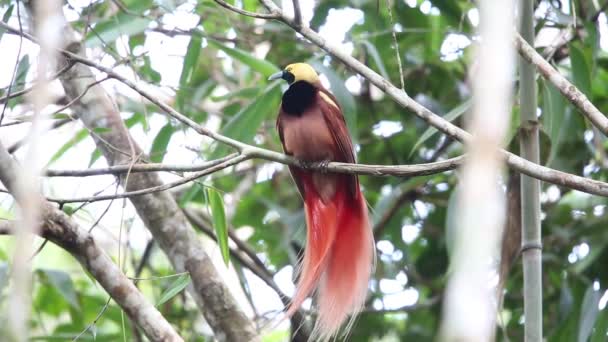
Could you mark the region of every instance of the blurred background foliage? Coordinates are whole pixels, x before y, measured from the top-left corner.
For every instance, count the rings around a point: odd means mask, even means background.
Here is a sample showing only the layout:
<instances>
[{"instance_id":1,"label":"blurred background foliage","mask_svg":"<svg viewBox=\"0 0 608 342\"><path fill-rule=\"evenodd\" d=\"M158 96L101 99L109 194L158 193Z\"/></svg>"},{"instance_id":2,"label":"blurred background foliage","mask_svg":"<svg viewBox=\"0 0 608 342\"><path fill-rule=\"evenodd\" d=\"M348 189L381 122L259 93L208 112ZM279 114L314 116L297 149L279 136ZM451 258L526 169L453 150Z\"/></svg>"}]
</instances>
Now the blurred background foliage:
<instances>
[{"instance_id":1,"label":"blurred background foliage","mask_svg":"<svg viewBox=\"0 0 608 342\"><path fill-rule=\"evenodd\" d=\"M146 0L70 1L64 3L64 11L73 28L81 34L89 57L146 85L184 114L237 140L279 151L281 147L273 123L285 84L266 82L267 76L289 63L306 60L313 64L342 105L362 164L408 164L429 162L463 154L462 145L436 132L356 74L281 23L239 16L210 1ZM310 26L397 85L401 83L397 54L402 60L405 91L425 106L462 126L462 118L470 106L469 73L476 72L472 53L478 16L472 0L355 0L301 1L303 16ZM355 323L349 341L431 341L437 334L441 313L442 294L448 269L454 201L452 196L457 180L457 171L405 180L392 177L360 177L371 210L379 256L366 309ZM549 341L605 341L607 329L608 243L605 199L546 184L542 188L544 332ZM257 159L175 191L183 207L201 210L209 223L219 223L206 210L210 197L222 194L228 228L247 241L284 292L293 293L292 271L304 242L304 223L301 200L285 167ZM33 260L35 268L31 324L33 340L69 340L91 325L79 339L105 341L132 340L134 329L120 310L70 256L50 244ZM590 0L549 1L536 1L536 28L538 49L604 112L608 112L608 29L605 8ZM144 277L137 284L187 340L211 340L209 331L192 302L181 292L189 278L175 274L162 254L157 252L128 205L121 213L122 201L116 201L94 232L130 276ZM552 86L538 79L539 111L543 134L542 153L549 166L599 180L607 181L606 138L593 129ZM104 82L126 122L153 162L192 163L225 155L229 149L194 134L118 83ZM77 123L68 123L50 137L49 167L75 168L106 165L90 142L89 132ZM262 328L283 308L273 292L233 257L230 262L246 295L244 304ZM522 265L516 261L508 279L497 340L523 341ZM85 186L45 179L45 193L73 197L103 189L112 177ZM0 305L6 313L11 237L0 237ZM13 92L30 85L37 51L31 50L18 57ZM104 213L105 204L90 204L73 214L86 228ZM7 117L15 120L32 113L24 96L8 101ZM1 0L0 9L4 21L17 27L17 1ZM0 31L3 55L17 55L17 38ZM1 196L0 216L8 219L15 214L12 200ZM17 141L24 132L10 126L1 128L0 138ZM288 330L265 331L264 341L283 341L289 334ZM256 0L241 0L235 4L249 11L265 11ZM510 139L517 133L518 105L515 99ZM128 237L117 244L119 233L126 228ZM69 109L55 116L58 121L71 113ZM291 0L278 4L291 9ZM57 106L66 101L58 93ZM215 189L211 196L205 185ZM7 94L7 82L0 91ZM207 238L211 250L218 250ZM29 26L21 8L24 25Z\"/></svg>"}]
</instances>

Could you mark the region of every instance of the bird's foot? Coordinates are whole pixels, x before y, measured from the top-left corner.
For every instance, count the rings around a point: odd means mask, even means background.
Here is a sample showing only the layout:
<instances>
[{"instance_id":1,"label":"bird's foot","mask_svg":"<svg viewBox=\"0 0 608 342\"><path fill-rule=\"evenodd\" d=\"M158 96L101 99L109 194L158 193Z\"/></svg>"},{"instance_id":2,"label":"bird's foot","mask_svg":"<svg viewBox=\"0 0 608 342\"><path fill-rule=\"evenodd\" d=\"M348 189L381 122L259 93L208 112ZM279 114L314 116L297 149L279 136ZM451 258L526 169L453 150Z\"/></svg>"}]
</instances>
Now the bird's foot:
<instances>
[{"instance_id":1,"label":"bird's foot","mask_svg":"<svg viewBox=\"0 0 608 342\"><path fill-rule=\"evenodd\" d=\"M327 173L328 171L328 166L330 162L330 160L320 160L322 161L304 162L303 161L303 165L306 169L322 173Z\"/></svg>"}]
</instances>

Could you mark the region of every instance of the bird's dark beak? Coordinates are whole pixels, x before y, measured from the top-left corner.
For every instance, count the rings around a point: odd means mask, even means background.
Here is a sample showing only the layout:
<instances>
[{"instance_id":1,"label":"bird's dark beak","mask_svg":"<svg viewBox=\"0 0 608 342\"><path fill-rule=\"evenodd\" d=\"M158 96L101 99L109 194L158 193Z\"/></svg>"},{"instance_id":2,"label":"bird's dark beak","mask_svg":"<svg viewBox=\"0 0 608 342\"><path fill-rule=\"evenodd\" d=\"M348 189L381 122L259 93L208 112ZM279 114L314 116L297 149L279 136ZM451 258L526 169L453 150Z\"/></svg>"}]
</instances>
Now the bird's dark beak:
<instances>
[{"instance_id":1,"label":"bird's dark beak","mask_svg":"<svg viewBox=\"0 0 608 342\"><path fill-rule=\"evenodd\" d=\"M268 78L269 82L271 80L281 79L284 78L284 73L286 72L282 70L272 75Z\"/></svg>"}]
</instances>

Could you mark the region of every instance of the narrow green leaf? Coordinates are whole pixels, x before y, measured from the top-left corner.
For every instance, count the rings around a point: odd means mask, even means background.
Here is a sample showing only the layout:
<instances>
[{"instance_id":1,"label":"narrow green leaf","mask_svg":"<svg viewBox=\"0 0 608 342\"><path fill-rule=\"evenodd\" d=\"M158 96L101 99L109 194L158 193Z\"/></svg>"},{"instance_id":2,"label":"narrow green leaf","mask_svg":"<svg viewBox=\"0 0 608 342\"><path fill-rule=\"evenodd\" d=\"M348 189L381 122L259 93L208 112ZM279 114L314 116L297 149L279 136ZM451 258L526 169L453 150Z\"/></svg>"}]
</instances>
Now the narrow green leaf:
<instances>
[{"instance_id":1,"label":"narrow green leaf","mask_svg":"<svg viewBox=\"0 0 608 342\"><path fill-rule=\"evenodd\" d=\"M253 139L257 131L264 119L271 115L276 115L280 101L279 82L272 84L264 90L261 95L253 99L253 101L244 107L229 120L222 129L223 134L232 138L249 144ZM218 145L213 154L213 158L221 156L228 152L228 148L224 145Z\"/></svg>"},{"instance_id":2,"label":"narrow green leaf","mask_svg":"<svg viewBox=\"0 0 608 342\"><path fill-rule=\"evenodd\" d=\"M211 188L206 189L212 214L212 218L217 240L224 261L228 266L230 259L230 252L228 242L228 233L226 223L225 209L222 197L217 191Z\"/></svg>"},{"instance_id":3,"label":"narrow green leaf","mask_svg":"<svg viewBox=\"0 0 608 342\"><path fill-rule=\"evenodd\" d=\"M92 132L96 133L101 134L107 133L112 131L112 129L107 127L97 127L92 129Z\"/></svg>"},{"instance_id":4,"label":"narrow green leaf","mask_svg":"<svg viewBox=\"0 0 608 342\"><path fill-rule=\"evenodd\" d=\"M37 271L39 271L49 282L61 295L75 310L80 310L80 306L78 300L75 288L71 278L69 274L63 271L54 270L46 269L41 269Z\"/></svg>"},{"instance_id":5,"label":"narrow green leaf","mask_svg":"<svg viewBox=\"0 0 608 342\"><path fill-rule=\"evenodd\" d=\"M566 101L555 87L548 82L543 82L543 110L541 118L543 124L543 128L549 136L551 143L551 151L548 158L547 164L550 165L559 150L565 131L568 130L567 123L569 116L566 109Z\"/></svg>"},{"instance_id":6,"label":"narrow green leaf","mask_svg":"<svg viewBox=\"0 0 608 342\"><path fill-rule=\"evenodd\" d=\"M122 12L118 14L98 23L85 39L85 43L87 47L97 47L114 42L119 36L123 35L132 36L144 32L150 23L150 19L134 16Z\"/></svg>"},{"instance_id":7,"label":"narrow green leaf","mask_svg":"<svg viewBox=\"0 0 608 342\"><path fill-rule=\"evenodd\" d=\"M591 338L590 342L605 342L608 330L608 309L603 309L599 314L596 321Z\"/></svg>"},{"instance_id":8,"label":"narrow green leaf","mask_svg":"<svg viewBox=\"0 0 608 342\"><path fill-rule=\"evenodd\" d=\"M87 129L81 129L69 140L63 145L59 149L50 159L46 166L48 166L55 162L69 150L75 146L89 136L89 133Z\"/></svg>"},{"instance_id":9,"label":"narrow green leaf","mask_svg":"<svg viewBox=\"0 0 608 342\"><path fill-rule=\"evenodd\" d=\"M374 45L370 42L367 40L360 41L365 47L368 52L369 53L381 74L385 79L390 79L390 77L386 69L383 61L375 45Z\"/></svg>"},{"instance_id":10,"label":"narrow green leaf","mask_svg":"<svg viewBox=\"0 0 608 342\"><path fill-rule=\"evenodd\" d=\"M463 102L446 114L443 118L451 123L453 121L469 110L472 104L471 98ZM409 159L419 147L439 131L433 127L429 127L420 137L416 142L413 147L408 156Z\"/></svg>"},{"instance_id":11,"label":"narrow green leaf","mask_svg":"<svg viewBox=\"0 0 608 342\"><path fill-rule=\"evenodd\" d=\"M11 4L7 10L5 12L3 16L2 21L6 23L8 21L12 14L14 8L14 4Z\"/></svg>"},{"instance_id":12,"label":"narrow green leaf","mask_svg":"<svg viewBox=\"0 0 608 342\"><path fill-rule=\"evenodd\" d=\"M180 86L184 86L190 81L196 66L199 57L202 44L202 37L198 35L193 35L189 43L186 54L184 58L184 62L182 70L180 77Z\"/></svg>"},{"instance_id":13,"label":"narrow green leaf","mask_svg":"<svg viewBox=\"0 0 608 342\"><path fill-rule=\"evenodd\" d=\"M97 148L96 148L91 155L90 161L89 162L88 167L91 167L102 155L101 151Z\"/></svg>"},{"instance_id":14,"label":"narrow green leaf","mask_svg":"<svg viewBox=\"0 0 608 342\"><path fill-rule=\"evenodd\" d=\"M170 124L172 123L168 123L162 127L154 139L150 152L149 151L150 160L155 163L161 163L167 150L167 147L174 132L175 132L175 128Z\"/></svg>"},{"instance_id":15,"label":"narrow green leaf","mask_svg":"<svg viewBox=\"0 0 608 342\"><path fill-rule=\"evenodd\" d=\"M236 59L262 74L264 77L268 77L273 74L279 71L279 68L272 63L264 59L260 59L245 51L235 48L229 47L222 43L214 40L208 39L208 43L212 46L223 51L232 58Z\"/></svg>"},{"instance_id":16,"label":"narrow green leaf","mask_svg":"<svg viewBox=\"0 0 608 342\"><path fill-rule=\"evenodd\" d=\"M64 204L61 208L62 211L69 216L71 216L74 214L76 207L72 205L66 204Z\"/></svg>"},{"instance_id":17,"label":"narrow green leaf","mask_svg":"<svg viewBox=\"0 0 608 342\"><path fill-rule=\"evenodd\" d=\"M199 183L195 183L193 182L191 187L186 191L185 191L179 199L178 205L183 208L190 202L193 201L200 192L201 191L201 187Z\"/></svg>"},{"instance_id":18,"label":"narrow green leaf","mask_svg":"<svg viewBox=\"0 0 608 342\"><path fill-rule=\"evenodd\" d=\"M590 284L585 293L581 306L581 313L579 319L579 325L577 342L586 342L591 335L594 326L599 312L598 304L601 297L601 293L593 288L593 284Z\"/></svg>"},{"instance_id":19,"label":"narrow green leaf","mask_svg":"<svg viewBox=\"0 0 608 342\"><path fill-rule=\"evenodd\" d=\"M191 92L189 85L191 82L192 76L197 65L202 44L202 37L199 35L192 35L191 39L189 43L185 57L179 83L180 87L176 100L177 106L180 111L184 111L185 100Z\"/></svg>"},{"instance_id":20,"label":"narrow green leaf","mask_svg":"<svg viewBox=\"0 0 608 342\"><path fill-rule=\"evenodd\" d=\"M7 23L10 18L11 17L14 6L12 3L5 12L3 16L2 21L5 23ZM0 40L6 31L5 29L0 28Z\"/></svg>"},{"instance_id":21,"label":"narrow green leaf","mask_svg":"<svg viewBox=\"0 0 608 342\"><path fill-rule=\"evenodd\" d=\"M562 322L566 320L572 311L574 302L574 300L571 287L569 285L568 279L564 277L560 291L559 308L559 321Z\"/></svg>"},{"instance_id":22,"label":"narrow green leaf","mask_svg":"<svg viewBox=\"0 0 608 342\"><path fill-rule=\"evenodd\" d=\"M577 47L574 43L569 44L571 65L572 67L572 79L575 86L587 96L591 96L591 80L590 69L584 54L582 50Z\"/></svg>"},{"instance_id":23,"label":"narrow green leaf","mask_svg":"<svg viewBox=\"0 0 608 342\"><path fill-rule=\"evenodd\" d=\"M169 286L161 295L159 300L156 304L157 307L163 304L174 297L187 287L186 286L190 283L190 274L181 274L177 279L172 282Z\"/></svg>"}]
</instances>

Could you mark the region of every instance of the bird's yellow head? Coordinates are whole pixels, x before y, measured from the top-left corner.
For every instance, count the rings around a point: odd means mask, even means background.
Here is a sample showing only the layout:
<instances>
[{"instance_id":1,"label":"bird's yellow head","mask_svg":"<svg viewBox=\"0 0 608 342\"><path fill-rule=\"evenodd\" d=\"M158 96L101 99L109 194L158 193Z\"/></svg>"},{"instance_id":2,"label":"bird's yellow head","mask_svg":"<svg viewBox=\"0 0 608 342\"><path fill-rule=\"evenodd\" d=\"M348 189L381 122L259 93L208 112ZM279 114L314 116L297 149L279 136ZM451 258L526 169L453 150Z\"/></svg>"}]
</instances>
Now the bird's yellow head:
<instances>
[{"instance_id":1,"label":"bird's yellow head","mask_svg":"<svg viewBox=\"0 0 608 342\"><path fill-rule=\"evenodd\" d=\"M290 84L300 81L304 81L313 84L319 82L319 77L317 73L313 68L313 67L306 63L294 63L285 67L285 69L277 73L270 76L269 80L272 80L282 78Z\"/></svg>"}]
</instances>

